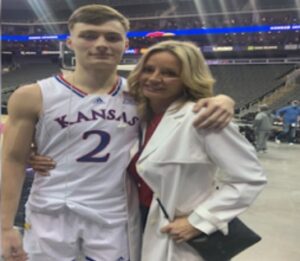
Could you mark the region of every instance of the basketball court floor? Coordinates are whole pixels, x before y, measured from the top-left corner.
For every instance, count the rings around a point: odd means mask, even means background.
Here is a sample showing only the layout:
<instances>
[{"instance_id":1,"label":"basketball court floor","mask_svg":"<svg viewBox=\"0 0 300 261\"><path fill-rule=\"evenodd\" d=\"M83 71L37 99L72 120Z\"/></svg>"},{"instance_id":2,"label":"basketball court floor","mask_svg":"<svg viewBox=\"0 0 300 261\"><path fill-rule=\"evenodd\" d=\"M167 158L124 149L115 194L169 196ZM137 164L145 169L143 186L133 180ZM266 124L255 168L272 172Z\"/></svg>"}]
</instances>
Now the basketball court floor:
<instances>
[{"instance_id":1,"label":"basketball court floor","mask_svg":"<svg viewBox=\"0 0 300 261\"><path fill-rule=\"evenodd\" d=\"M300 261L300 242L299 238L300 232L300 145L277 144L273 142L268 143L269 149L267 153L258 155L267 175L268 180L268 184L252 206L240 218L255 231L263 237L261 241L232 260L235 261Z\"/></svg>"}]
</instances>

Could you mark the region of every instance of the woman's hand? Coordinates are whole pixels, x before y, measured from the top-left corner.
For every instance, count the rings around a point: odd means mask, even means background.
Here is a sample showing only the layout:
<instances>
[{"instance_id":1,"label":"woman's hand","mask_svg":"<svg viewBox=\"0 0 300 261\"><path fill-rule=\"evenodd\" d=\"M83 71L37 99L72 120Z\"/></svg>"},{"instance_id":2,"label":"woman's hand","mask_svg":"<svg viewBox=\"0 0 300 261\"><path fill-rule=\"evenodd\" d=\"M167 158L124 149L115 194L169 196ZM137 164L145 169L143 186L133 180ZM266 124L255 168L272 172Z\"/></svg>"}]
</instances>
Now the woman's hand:
<instances>
[{"instance_id":1,"label":"woman's hand","mask_svg":"<svg viewBox=\"0 0 300 261\"><path fill-rule=\"evenodd\" d=\"M49 171L55 168L56 164L54 160L51 158L47 156L39 155L32 153L30 157L28 162L31 166L35 172L36 172L40 175L44 176L48 176L50 175Z\"/></svg>"},{"instance_id":2,"label":"woman's hand","mask_svg":"<svg viewBox=\"0 0 300 261\"><path fill-rule=\"evenodd\" d=\"M49 176L50 174L49 172L50 170L55 168L56 164L56 162L50 157L42 155L37 154L37 147L35 143L32 143L31 145L31 149L30 156L28 162L35 172L42 176Z\"/></svg>"},{"instance_id":3,"label":"woman's hand","mask_svg":"<svg viewBox=\"0 0 300 261\"><path fill-rule=\"evenodd\" d=\"M213 129L220 130L227 126L232 119L234 114L234 109L235 103L233 99L228 96L224 95L219 95L214 97L208 98L204 98L199 100L194 107L193 111L197 113L201 108L206 108L206 110L197 115L195 122L194 120L194 125L196 128Z\"/></svg>"},{"instance_id":4,"label":"woman's hand","mask_svg":"<svg viewBox=\"0 0 300 261\"><path fill-rule=\"evenodd\" d=\"M169 234L176 243L180 243L186 241L195 237L201 234L202 232L191 225L188 221L187 217L178 217L180 218L176 218L173 222L171 222L166 226L161 229L161 232Z\"/></svg>"}]
</instances>

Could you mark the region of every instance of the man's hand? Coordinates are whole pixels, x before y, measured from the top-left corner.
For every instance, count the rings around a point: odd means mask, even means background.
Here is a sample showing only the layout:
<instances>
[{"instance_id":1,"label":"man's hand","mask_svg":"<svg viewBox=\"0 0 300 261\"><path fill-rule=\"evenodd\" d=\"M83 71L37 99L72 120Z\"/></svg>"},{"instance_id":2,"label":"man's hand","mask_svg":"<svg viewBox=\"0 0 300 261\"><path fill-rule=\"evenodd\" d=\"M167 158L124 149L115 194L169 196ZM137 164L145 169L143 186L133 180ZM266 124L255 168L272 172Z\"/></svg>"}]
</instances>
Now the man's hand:
<instances>
[{"instance_id":1,"label":"man's hand","mask_svg":"<svg viewBox=\"0 0 300 261\"><path fill-rule=\"evenodd\" d=\"M28 260L27 254L23 249L21 236L18 230L17 230L13 228L9 229L3 229L2 232L2 256L4 260L5 261L24 261Z\"/></svg>"},{"instance_id":2,"label":"man's hand","mask_svg":"<svg viewBox=\"0 0 300 261\"><path fill-rule=\"evenodd\" d=\"M208 98L204 98L199 100L194 107L193 112L199 112L202 108L206 108L206 110L202 111L197 116L196 120L194 121L194 125L196 128L213 129L220 130L227 126L232 119L234 114L235 101L228 96L224 95L217 95L219 96Z\"/></svg>"},{"instance_id":3,"label":"man's hand","mask_svg":"<svg viewBox=\"0 0 300 261\"><path fill-rule=\"evenodd\" d=\"M161 229L162 234L163 233L168 233L173 239L176 243L180 243L186 241L195 237L202 233L202 232L192 226L188 221L187 217L179 217L181 218L177 218L166 226Z\"/></svg>"}]
</instances>

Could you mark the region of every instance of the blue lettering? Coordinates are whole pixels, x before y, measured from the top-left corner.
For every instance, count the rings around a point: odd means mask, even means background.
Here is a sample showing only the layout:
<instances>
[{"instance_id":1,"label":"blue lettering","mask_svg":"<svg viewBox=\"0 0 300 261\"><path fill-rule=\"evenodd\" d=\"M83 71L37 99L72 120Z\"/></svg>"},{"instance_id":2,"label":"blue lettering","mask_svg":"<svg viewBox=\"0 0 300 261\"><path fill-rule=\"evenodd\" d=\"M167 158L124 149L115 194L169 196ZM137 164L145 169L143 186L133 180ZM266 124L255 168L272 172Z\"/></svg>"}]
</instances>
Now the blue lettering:
<instances>
[{"instance_id":1,"label":"blue lettering","mask_svg":"<svg viewBox=\"0 0 300 261\"><path fill-rule=\"evenodd\" d=\"M129 124L127 125L134 126L139 120L139 118L137 117L133 117L131 121L127 122Z\"/></svg>"},{"instance_id":2,"label":"blue lettering","mask_svg":"<svg viewBox=\"0 0 300 261\"><path fill-rule=\"evenodd\" d=\"M96 119L100 117L100 118L104 119L106 118L105 115L105 110L103 109L99 112L92 110L91 109L92 116L92 120L98 120Z\"/></svg>"},{"instance_id":3,"label":"blue lettering","mask_svg":"<svg viewBox=\"0 0 300 261\"><path fill-rule=\"evenodd\" d=\"M83 121L86 122L84 121L89 121L91 120L82 113L83 112L78 112L77 119L76 123L79 123Z\"/></svg>"},{"instance_id":4,"label":"blue lettering","mask_svg":"<svg viewBox=\"0 0 300 261\"><path fill-rule=\"evenodd\" d=\"M106 111L103 109L99 111L91 110L90 112L91 116L90 118L85 114L79 111L77 115L76 121L69 121L66 119L67 115L65 115L55 118L54 121L56 121L62 129L63 129L71 125L77 124L79 123L98 120L100 118L106 120L122 121L130 126L134 126L139 120L139 118L135 116L133 118L129 119L128 118L128 114L127 116L126 112L122 112L118 117L116 114L116 110L111 109L111 110Z\"/></svg>"},{"instance_id":5,"label":"blue lettering","mask_svg":"<svg viewBox=\"0 0 300 261\"><path fill-rule=\"evenodd\" d=\"M110 120L114 120L115 119L115 115L116 111L114 110L109 110L108 113L107 119Z\"/></svg>"},{"instance_id":6,"label":"blue lettering","mask_svg":"<svg viewBox=\"0 0 300 261\"><path fill-rule=\"evenodd\" d=\"M62 129L67 127L69 124L69 122L65 120L66 116L67 115L64 115L58 118L54 119L57 123L58 122Z\"/></svg>"}]
</instances>

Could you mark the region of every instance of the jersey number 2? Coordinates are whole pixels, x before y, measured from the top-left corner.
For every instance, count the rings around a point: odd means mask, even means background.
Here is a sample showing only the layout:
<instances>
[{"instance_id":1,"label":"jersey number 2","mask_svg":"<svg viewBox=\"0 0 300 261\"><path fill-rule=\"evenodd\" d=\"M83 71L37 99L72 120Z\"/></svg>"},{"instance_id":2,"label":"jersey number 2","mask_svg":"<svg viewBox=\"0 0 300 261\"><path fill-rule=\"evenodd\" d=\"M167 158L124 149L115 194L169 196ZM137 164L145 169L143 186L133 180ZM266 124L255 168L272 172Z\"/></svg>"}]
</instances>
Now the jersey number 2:
<instances>
[{"instance_id":1,"label":"jersey number 2","mask_svg":"<svg viewBox=\"0 0 300 261\"><path fill-rule=\"evenodd\" d=\"M110 140L110 135L106 132L99 130L91 130L93 131L88 131L83 134L83 139L85 140L91 135L97 135L100 137L100 141L98 145L91 151L88 153L77 159L78 162L106 162L108 159L110 155L110 153L108 153L105 155L100 157L95 155L105 149L105 147L109 144Z\"/></svg>"}]
</instances>

